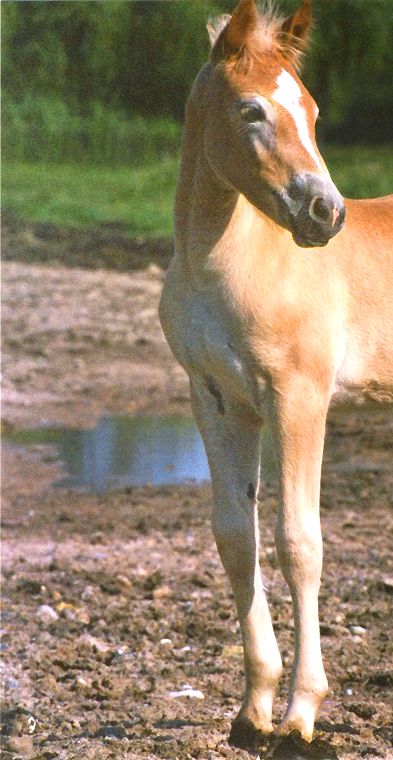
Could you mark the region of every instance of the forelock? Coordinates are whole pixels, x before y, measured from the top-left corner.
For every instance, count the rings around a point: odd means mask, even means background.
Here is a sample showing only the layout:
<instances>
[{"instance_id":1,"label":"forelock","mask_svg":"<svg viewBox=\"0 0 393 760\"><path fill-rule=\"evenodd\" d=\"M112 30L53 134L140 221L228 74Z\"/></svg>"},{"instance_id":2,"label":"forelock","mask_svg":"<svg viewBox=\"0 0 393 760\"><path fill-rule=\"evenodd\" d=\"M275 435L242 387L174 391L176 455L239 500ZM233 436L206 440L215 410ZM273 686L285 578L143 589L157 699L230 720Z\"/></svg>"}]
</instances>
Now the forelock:
<instances>
[{"instance_id":1,"label":"forelock","mask_svg":"<svg viewBox=\"0 0 393 760\"><path fill-rule=\"evenodd\" d=\"M291 45L291 35L281 31L286 17L278 12L276 0L266 0L259 8L258 21L257 26L240 50L229 57L227 62L241 72L247 72L255 62L268 52L272 55L280 54L287 58L289 53L293 53L292 60L296 69L300 67L302 55L296 47ZM225 15L209 22L217 33L216 46L219 47L221 37L232 16Z\"/></svg>"}]
</instances>

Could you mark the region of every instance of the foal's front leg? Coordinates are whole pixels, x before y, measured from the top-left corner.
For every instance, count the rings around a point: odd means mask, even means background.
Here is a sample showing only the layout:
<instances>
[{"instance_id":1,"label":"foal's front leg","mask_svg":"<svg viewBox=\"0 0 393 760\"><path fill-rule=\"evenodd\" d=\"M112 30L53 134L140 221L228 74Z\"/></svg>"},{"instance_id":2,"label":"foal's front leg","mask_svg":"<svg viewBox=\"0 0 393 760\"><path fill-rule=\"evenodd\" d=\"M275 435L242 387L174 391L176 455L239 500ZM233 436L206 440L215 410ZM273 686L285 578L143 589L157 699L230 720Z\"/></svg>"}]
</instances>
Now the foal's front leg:
<instances>
[{"instance_id":1,"label":"foal's front leg","mask_svg":"<svg viewBox=\"0 0 393 760\"><path fill-rule=\"evenodd\" d=\"M293 602L295 629L295 654L292 672L288 707L284 720L279 729L279 733L286 734L293 730L298 730L304 739L311 741L316 713L327 692L328 686L321 655L318 607L318 596L322 566L322 543L319 514L320 480L326 417L330 395L307 377L299 375L291 378L286 378L285 387L278 388L274 400L274 416L277 434L280 465L281 498L276 535L276 544L279 561L285 578L289 586Z\"/></svg>"},{"instance_id":2,"label":"foal's front leg","mask_svg":"<svg viewBox=\"0 0 393 760\"><path fill-rule=\"evenodd\" d=\"M260 451L260 434L261 420L237 402L222 395L219 388L212 383L193 382L191 386L192 405L196 420L204 440L211 472L214 502L213 517L213 529L219 553L233 589L243 639L246 688L244 700L239 713L232 726L230 741L239 746L252 746L260 733L266 734L272 731L272 706L275 690L282 670L281 661L273 629L260 573L258 556L259 538L256 494L258 490Z\"/></svg>"}]
</instances>

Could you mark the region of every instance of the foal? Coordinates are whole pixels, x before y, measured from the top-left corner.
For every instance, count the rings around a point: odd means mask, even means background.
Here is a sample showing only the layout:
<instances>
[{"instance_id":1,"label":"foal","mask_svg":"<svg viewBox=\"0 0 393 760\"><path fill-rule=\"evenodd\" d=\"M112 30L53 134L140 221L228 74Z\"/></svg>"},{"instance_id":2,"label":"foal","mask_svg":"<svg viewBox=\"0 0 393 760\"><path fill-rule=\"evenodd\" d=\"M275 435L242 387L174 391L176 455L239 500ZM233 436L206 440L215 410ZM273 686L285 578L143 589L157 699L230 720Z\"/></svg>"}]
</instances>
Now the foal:
<instances>
[{"instance_id":1,"label":"foal","mask_svg":"<svg viewBox=\"0 0 393 760\"><path fill-rule=\"evenodd\" d=\"M328 687L321 656L318 605L322 560L319 502L321 466L327 411L332 395L379 385L392 399L393 365L393 198L344 202L332 181L315 142L314 127L318 108L296 74L311 24L311 0L303 0L301 8L285 21L268 12L260 15L253 0L241 0L232 16L222 16L208 26L212 45L211 60L199 73L187 105L181 169L175 208L176 249L163 292L159 317L173 353L189 374L193 411L204 440L210 466L214 499L213 528L218 550L233 589L243 638L246 687L243 704L232 726L231 741L241 746L254 746L259 735L272 732L272 703L282 667L258 565L257 497L260 461L260 429L265 417L272 426L280 469L280 504L276 536L278 559L292 595L295 624L295 653L287 712L277 732L286 734L295 729L310 742L316 715Z\"/></svg>"}]
</instances>

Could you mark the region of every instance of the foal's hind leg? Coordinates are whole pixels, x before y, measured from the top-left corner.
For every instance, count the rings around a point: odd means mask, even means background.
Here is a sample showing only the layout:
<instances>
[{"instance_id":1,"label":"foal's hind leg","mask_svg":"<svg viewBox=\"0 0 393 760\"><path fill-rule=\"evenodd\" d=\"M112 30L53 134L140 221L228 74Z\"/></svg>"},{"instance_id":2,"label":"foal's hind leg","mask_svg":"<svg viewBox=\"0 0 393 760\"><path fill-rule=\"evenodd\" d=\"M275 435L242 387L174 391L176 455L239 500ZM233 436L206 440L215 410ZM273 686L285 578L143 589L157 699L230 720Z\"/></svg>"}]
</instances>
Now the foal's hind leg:
<instances>
[{"instance_id":1,"label":"foal's hind leg","mask_svg":"<svg viewBox=\"0 0 393 760\"><path fill-rule=\"evenodd\" d=\"M282 667L259 569L258 553L259 535L256 496L258 488L260 449L260 419L235 402L221 396L219 389L212 385L207 387L201 382L191 384L193 411L204 440L211 472L214 502L213 517L213 529L220 556L233 588L243 640L246 681L246 690L242 707L232 726L230 741L239 746L253 746L260 733L266 734L272 731L272 705L275 691Z\"/></svg>"},{"instance_id":2,"label":"foal's hind leg","mask_svg":"<svg viewBox=\"0 0 393 760\"><path fill-rule=\"evenodd\" d=\"M311 741L316 713L327 692L327 682L321 656L318 608L318 597L322 565L322 544L319 514L320 480L326 417L329 394L306 377L299 375L286 380L285 387L281 387L275 398L275 420L278 437L280 462L281 500L276 535L276 543L279 561L285 578L289 586L293 601L295 628L295 655L292 673L288 708L284 720L279 729L279 733L286 734L297 729L305 740Z\"/></svg>"}]
</instances>

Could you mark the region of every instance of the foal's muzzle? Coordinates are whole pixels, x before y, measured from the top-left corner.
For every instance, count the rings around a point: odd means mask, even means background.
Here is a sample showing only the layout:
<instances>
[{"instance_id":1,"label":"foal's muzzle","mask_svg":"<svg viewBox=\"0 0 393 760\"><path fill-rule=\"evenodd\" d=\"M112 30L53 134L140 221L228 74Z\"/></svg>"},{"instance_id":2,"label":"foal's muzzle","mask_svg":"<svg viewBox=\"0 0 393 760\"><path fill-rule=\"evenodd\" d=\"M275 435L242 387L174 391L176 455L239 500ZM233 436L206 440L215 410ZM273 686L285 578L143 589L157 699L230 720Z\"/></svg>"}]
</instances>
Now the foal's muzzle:
<instances>
[{"instance_id":1,"label":"foal's muzzle","mask_svg":"<svg viewBox=\"0 0 393 760\"><path fill-rule=\"evenodd\" d=\"M290 217L289 225L295 242L302 247L318 247L323 246L342 229L345 218L345 208L343 199L330 178L325 181L316 175L303 175L294 179L285 194Z\"/></svg>"}]
</instances>

